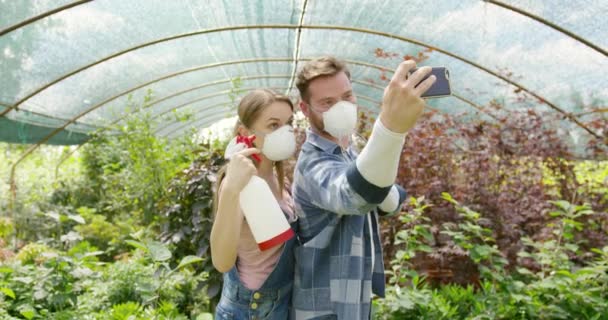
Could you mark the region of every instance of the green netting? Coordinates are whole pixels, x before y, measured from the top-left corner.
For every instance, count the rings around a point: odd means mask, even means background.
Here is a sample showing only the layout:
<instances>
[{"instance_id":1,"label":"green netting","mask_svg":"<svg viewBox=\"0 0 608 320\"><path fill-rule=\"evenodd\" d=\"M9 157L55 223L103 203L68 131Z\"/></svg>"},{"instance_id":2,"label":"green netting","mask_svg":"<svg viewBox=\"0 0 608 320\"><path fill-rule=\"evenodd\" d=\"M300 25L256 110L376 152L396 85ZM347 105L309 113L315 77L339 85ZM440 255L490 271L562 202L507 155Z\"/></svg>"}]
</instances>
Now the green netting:
<instances>
[{"instance_id":1,"label":"green netting","mask_svg":"<svg viewBox=\"0 0 608 320\"><path fill-rule=\"evenodd\" d=\"M59 8L64 5L69 4L73 0L33 0L22 3L19 5L11 4L8 2L17 2L10 0L1 0L0 5L2 5L2 9L0 12L0 30L7 28L34 17L37 15Z\"/></svg>"},{"instance_id":2,"label":"green netting","mask_svg":"<svg viewBox=\"0 0 608 320\"><path fill-rule=\"evenodd\" d=\"M441 112L493 119L475 108L499 99L505 106L504 113L524 106L515 102L520 89L498 77L503 76L553 105L538 103L526 106L560 115L556 107L587 122L606 115L591 109L604 107L608 98L607 21L602 13L608 12L608 2L604 1L454 1L265 1L95 1L79 3L68 1L0 1L0 105L1 120L0 140L15 142L73 144L83 140L87 133L121 120L129 113L128 100L139 102L151 91L149 112L161 121L159 135L174 137L191 128L202 128L234 114L232 107L247 88L271 87L296 97L292 79L294 71L304 61L323 54L333 54L349 62L360 106L375 111L382 96L383 78L391 75L378 67L393 69L404 56L426 56L422 64L447 66L451 71L454 97L429 101L431 107ZM590 135L567 116L556 124L574 144ZM177 122L170 112L176 109L193 115L188 122ZM14 27L24 21L62 7L48 16ZM527 12L530 16L510 10L508 6ZM604 136L606 129L599 128L594 133Z\"/></svg>"},{"instance_id":3,"label":"green netting","mask_svg":"<svg viewBox=\"0 0 608 320\"><path fill-rule=\"evenodd\" d=\"M14 143L31 143L40 141L52 133L56 128L52 128L32 125L21 122L15 121L5 118L0 118L0 135L3 141ZM59 145L76 145L88 140L88 135L74 132L65 130L67 131L61 131L45 142L46 144Z\"/></svg>"},{"instance_id":4,"label":"green netting","mask_svg":"<svg viewBox=\"0 0 608 320\"><path fill-rule=\"evenodd\" d=\"M605 14L608 10L608 2L604 1L595 1L591 0L585 1L570 1L548 2L533 0L510 0L504 2L512 6L515 6L560 26L574 33L583 37L605 49L608 47L608 37L606 37L606 23L605 19L598 19L598 15Z\"/></svg>"}]
</instances>

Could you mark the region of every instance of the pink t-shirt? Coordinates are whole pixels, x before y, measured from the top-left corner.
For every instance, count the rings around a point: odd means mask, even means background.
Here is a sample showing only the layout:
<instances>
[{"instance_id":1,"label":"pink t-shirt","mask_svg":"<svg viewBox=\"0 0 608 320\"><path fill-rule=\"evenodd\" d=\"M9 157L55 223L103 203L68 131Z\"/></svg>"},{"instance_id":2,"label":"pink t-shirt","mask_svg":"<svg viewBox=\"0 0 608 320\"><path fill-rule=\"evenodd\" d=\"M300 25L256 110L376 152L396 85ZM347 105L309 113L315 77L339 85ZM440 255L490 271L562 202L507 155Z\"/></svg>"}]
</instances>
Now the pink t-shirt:
<instances>
[{"instance_id":1,"label":"pink t-shirt","mask_svg":"<svg viewBox=\"0 0 608 320\"><path fill-rule=\"evenodd\" d=\"M244 286L251 290L256 290L261 287L272 271L281 255L284 245L276 246L267 250L263 251L259 249L248 224L245 219L241 229L241 234L237 248L237 260L236 264L240 279ZM283 199L278 202L280 206L287 215L290 223L294 221L295 217L292 198L288 192L284 191Z\"/></svg>"}]
</instances>

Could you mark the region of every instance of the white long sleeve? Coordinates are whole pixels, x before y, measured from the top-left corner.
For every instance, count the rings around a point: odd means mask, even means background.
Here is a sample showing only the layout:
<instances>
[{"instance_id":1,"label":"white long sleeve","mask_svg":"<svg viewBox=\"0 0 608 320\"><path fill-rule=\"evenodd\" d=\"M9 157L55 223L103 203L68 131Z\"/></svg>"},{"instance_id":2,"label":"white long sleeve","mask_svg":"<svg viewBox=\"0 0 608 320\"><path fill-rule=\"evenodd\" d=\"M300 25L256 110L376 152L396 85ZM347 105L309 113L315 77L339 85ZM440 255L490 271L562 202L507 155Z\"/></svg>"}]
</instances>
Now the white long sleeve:
<instances>
[{"instance_id":1,"label":"white long sleeve","mask_svg":"<svg viewBox=\"0 0 608 320\"><path fill-rule=\"evenodd\" d=\"M363 177L369 182L379 187L388 187L394 183L397 173L401 153L405 139L406 133L401 134L393 132L386 128L379 119L375 123L369 141L357 158L356 163L357 168Z\"/></svg>"}]
</instances>

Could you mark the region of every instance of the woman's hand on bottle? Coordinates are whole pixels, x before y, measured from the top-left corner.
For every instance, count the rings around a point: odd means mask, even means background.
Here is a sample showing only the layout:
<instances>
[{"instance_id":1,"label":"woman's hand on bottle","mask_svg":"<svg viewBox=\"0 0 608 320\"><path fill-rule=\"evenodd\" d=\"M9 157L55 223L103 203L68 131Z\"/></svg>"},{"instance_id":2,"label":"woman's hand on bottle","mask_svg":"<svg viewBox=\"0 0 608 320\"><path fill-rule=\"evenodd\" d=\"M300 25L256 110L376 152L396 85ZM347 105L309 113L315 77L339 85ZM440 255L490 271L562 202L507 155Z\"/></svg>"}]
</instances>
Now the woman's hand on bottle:
<instances>
[{"instance_id":1,"label":"woman's hand on bottle","mask_svg":"<svg viewBox=\"0 0 608 320\"><path fill-rule=\"evenodd\" d=\"M228 192L239 193L243 190L250 180L252 176L257 174L257 170L253 162L249 157L253 154L257 154L261 151L256 148L248 148L237 153L232 156L227 167L226 176L223 182L223 190Z\"/></svg>"}]
</instances>

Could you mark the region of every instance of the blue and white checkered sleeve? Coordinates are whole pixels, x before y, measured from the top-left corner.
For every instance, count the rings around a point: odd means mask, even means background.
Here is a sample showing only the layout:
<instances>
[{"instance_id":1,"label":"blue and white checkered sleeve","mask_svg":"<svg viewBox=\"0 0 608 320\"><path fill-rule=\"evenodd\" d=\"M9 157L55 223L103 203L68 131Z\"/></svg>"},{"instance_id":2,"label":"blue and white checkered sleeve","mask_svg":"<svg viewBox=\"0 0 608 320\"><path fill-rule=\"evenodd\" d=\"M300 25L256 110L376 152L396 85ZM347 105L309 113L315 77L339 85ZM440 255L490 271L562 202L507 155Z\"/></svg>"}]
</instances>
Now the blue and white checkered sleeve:
<instances>
[{"instance_id":1,"label":"blue and white checkered sleeve","mask_svg":"<svg viewBox=\"0 0 608 320\"><path fill-rule=\"evenodd\" d=\"M374 185L365 180L357 169L355 161L345 162L336 157L319 153L301 154L303 162L296 171L294 179L302 192L306 194L306 199L313 205L319 208L342 215L364 215L381 203L390 191L391 186L383 188Z\"/></svg>"}]
</instances>

